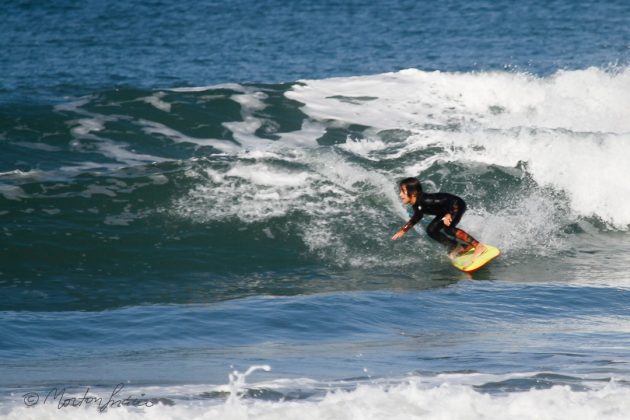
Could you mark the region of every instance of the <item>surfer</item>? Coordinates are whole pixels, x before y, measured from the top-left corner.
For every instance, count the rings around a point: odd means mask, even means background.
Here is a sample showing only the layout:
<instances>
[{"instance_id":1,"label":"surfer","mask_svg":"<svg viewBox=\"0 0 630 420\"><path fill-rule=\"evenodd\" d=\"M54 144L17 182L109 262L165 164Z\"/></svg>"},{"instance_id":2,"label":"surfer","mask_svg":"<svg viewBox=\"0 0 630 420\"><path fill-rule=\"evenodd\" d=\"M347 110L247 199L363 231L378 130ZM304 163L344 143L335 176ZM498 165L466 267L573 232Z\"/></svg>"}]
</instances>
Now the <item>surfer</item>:
<instances>
[{"instance_id":1,"label":"surfer","mask_svg":"<svg viewBox=\"0 0 630 420\"><path fill-rule=\"evenodd\" d=\"M403 204L412 206L414 212L410 219L391 239L396 240L401 237L417 223L421 220L424 214L436 215L426 228L428 236L447 247L451 259L465 253L475 247L473 259L482 254L486 247L472 237L466 232L456 227L466 209L466 205L463 199L455 195L447 193L423 193L420 181L416 177L402 179L399 184L399 195Z\"/></svg>"}]
</instances>

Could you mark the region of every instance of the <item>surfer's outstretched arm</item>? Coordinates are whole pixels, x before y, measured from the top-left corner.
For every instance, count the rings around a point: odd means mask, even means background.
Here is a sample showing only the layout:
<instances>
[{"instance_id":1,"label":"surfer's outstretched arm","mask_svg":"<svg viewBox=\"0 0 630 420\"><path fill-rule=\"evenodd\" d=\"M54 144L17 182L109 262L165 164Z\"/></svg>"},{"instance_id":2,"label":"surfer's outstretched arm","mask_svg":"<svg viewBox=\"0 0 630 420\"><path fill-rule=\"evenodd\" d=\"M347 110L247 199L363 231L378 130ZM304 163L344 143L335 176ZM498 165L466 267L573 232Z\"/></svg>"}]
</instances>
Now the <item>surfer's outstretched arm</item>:
<instances>
[{"instance_id":1,"label":"surfer's outstretched arm","mask_svg":"<svg viewBox=\"0 0 630 420\"><path fill-rule=\"evenodd\" d=\"M400 238L416 224L422 219L423 215L422 211L418 207L414 208L414 213L408 222L390 239L395 240Z\"/></svg>"}]
</instances>

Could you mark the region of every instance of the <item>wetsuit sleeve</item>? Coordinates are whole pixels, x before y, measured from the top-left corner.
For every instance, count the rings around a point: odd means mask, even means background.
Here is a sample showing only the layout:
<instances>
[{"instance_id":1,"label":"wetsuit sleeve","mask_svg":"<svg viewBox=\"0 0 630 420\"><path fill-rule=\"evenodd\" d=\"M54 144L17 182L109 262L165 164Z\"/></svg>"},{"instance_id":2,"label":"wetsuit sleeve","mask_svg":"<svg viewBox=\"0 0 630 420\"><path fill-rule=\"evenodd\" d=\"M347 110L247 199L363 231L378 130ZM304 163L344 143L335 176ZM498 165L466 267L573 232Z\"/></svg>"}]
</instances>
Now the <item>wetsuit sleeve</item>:
<instances>
[{"instance_id":1,"label":"wetsuit sleeve","mask_svg":"<svg viewBox=\"0 0 630 420\"><path fill-rule=\"evenodd\" d=\"M406 233L409 230L422 219L423 215L423 214L422 210L418 207L416 207L412 216L410 220L400 229Z\"/></svg>"}]
</instances>

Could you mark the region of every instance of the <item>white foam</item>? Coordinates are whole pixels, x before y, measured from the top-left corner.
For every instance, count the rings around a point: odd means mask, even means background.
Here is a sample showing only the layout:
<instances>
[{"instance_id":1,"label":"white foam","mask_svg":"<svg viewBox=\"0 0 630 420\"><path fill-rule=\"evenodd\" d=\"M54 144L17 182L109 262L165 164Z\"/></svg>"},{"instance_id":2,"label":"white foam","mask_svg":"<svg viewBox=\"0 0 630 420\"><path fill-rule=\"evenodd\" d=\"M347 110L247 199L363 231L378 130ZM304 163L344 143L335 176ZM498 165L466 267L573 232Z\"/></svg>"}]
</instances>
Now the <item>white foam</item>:
<instances>
[{"instance_id":1,"label":"white foam","mask_svg":"<svg viewBox=\"0 0 630 420\"><path fill-rule=\"evenodd\" d=\"M163 124L146 120L140 120L139 122L142 126L143 131L148 134L151 135L159 134L164 136L175 143L187 143L196 144L200 146L211 146L223 152L234 152L242 150L238 145L233 142L225 140L208 138L197 138L188 136Z\"/></svg>"},{"instance_id":2,"label":"white foam","mask_svg":"<svg viewBox=\"0 0 630 420\"><path fill-rule=\"evenodd\" d=\"M167 177L161 174L157 174L155 175L150 175L149 177L154 185L163 185L168 183L169 181Z\"/></svg>"},{"instance_id":3,"label":"white foam","mask_svg":"<svg viewBox=\"0 0 630 420\"><path fill-rule=\"evenodd\" d=\"M418 175L437 162L481 163L513 168L523 162L534 180L542 187L549 187L567 194L572 211L578 216L597 217L618 229L627 230L630 225L630 184L623 181L630 178L630 167L625 160L630 154L630 67L613 74L591 67L585 70L561 71L546 78L514 73L447 73L413 70L370 76L307 81L293 87L285 96L305 104L302 109L314 121L336 121L336 125L362 124L371 128L363 140L348 140L342 148L361 157L376 161L403 159L419 151L432 149L431 155L410 164L394 175ZM377 131L385 129L404 130L411 134L407 139L385 140Z\"/></svg>"},{"instance_id":4,"label":"white foam","mask_svg":"<svg viewBox=\"0 0 630 420\"><path fill-rule=\"evenodd\" d=\"M329 149L290 149L278 147L272 150L244 152L228 164L223 160L220 166L205 169L202 173L193 172L189 175L198 179L197 186L185 196L175 202L172 209L173 214L200 222L224 221L237 218L243 223L266 221L287 216L295 212L302 214L306 219L292 227L292 231L300 236L304 244L313 254L334 264L365 267L376 265L400 264L406 257L391 258L392 249L389 243L391 218L390 209L402 212L391 178L378 171L372 171L350 163L343 157ZM365 200L366 196L379 197L385 205L374 206L370 200Z\"/></svg>"},{"instance_id":5,"label":"white foam","mask_svg":"<svg viewBox=\"0 0 630 420\"><path fill-rule=\"evenodd\" d=\"M98 118L85 118L69 121L68 124L77 124L71 130L71 134L76 137L84 137L90 133L95 132L102 131L104 128L105 120L102 118Z\"/></svg>"},{"instance_id":6,"label":"white foam","mask_svg":"<svg viewBox=\"0 0 630 420\"><path fill-rule=\"evenodd\" d=\"M250 112L254 110L259 111L265 109L267 105L263 102L268 96L262 92L257 91L247 94L232 95L231 99L240 104L242 108Z\"/></svg>"},{"instance_id":7,"label":"white foam","mask_svg":"<svg viewBox=\"0 0 630 420\"><path fill-rule=\"evenodd\" d=\"M310 116L319 120L337 120L347 124L360 124L381 129L409 129L427 123L440 124L477 122L495 128L529 127L534 128L562 128L575 131L630 133L630 120L628 114L630 107L630 67L614 74L595 68L560 72L546 78L539 78L528 74L500 72L460 73L428 72L412 69L378 75L302 81L285 95L304 104L303 110ZM343 98L371 97L370 101L348 101Z\"/></svg>"},{"instance_id":8,"label":"white foam","mask_svg":"<svg viewBox=\"0 0 630 420\"><path fill-rule=\"evenodd\" d=\"M37 178L42 176L46 174L46 172L38 170L34 170L22 171L18 169L13 170L5 172L0 172L0 177L4 178L13 179L20 179Z\"/></svg>"},{"instance_id":9,"label":"white foam","mask_svg":"<svg viewBox=\"0 0 630 420\"><path fill-rule=\"evenodd\" d=\"M165 93L163 92L158 92L148 97L142 98L143 101L148 103L160 110L166 112L171 112L171 104L163 100Z\"/></svg>"},{"instance_id":10,"label":"white foam","mask_svg":"<svg viewBox=\"0 0 630 420\"><path fill-rule=\"evenodd\" d=\"M104 186L96 185L89 185L86 190L80 193L81 196L88 198L90 198L95 195L105 195L109 197L116 197L117 194L111 189Z\"/></svg>"},{"instance_id":11,"label":"white foam","mask_svg":"<svg viewBox=\"0 0 630 420\"><path fill-rule=\"evenodd\" d=\"M555 386L549 389L535 390L494 395L477 392L470 386L445 382L439 385L427 385L420 379L411 379L402 383L392 385L380 384L363 384L352 390L335 389L322 397L303 400L275 401L247 400L238 397L235 391L223 404L212 401L178 400L174 406L159 405L139 408L114 407L99 415L95 407L67 408L59 409L55 406L39 404L33 407L15 406L0 414L0 420L55 419L90 419L96 416L105 419L191 419L245 420L250 419L298 419L309 420L332 419L338 420L349 419L464 419L468 420L485 419L539 419L604 420L625 420L630 409L630 389L611 383L600 388L587 391L574 391L566 386Z\"/></svg>"},{"instance_id":12,"label":"white foam","mask_svg":"<svg viewBox=\"0 0 630 420\"><path fill-rule=\"evenodd\" d=\"M90 112L81 108L85 103L86 100L83 100L68 104L63 107L56 107L57 110L71 111L87 117L74 120L70 120L66 124L72 127L69 131L74 138L69 145L78 152L94 153L95 149L101 152L105 156L127 165L136 165L149 163L162 162L169 159L156 156L133 152L130 145L100 137L96 134L104 130L106 122L115 121L121 118L128 118L112 115L103 115ZM110 165L101 165L101 167L107 167ZM77 165L75 169L79 167L84 165ZM113 167L118 169L120 165Z\"/></svg>"},{"instance_id":13,"label":"white foam","mask_svg":"<svg viewBox=\"0 0 630 420\"><path fill-rule=\"evenodd\" d=\"M298 199L307 192L300 185L307 182L309 175L301 171L297 172L275 167L266 163L237 162L226 170L219 170L207 169L206 174L210 183L200 183L185 197L174 204L174 211L180 215L201 221L220 220L232 218L238 218L245 222L259 221L282 216L295 206L302 202Z\"/></svg>"},{"instance_id":14,"label":"white foam","mask_svg":"<svg viewBox=\"0 0 630 420\"><path fill-rule=\"evenodd\" d=\"M226 83L224 84L219 84L206 86L194 87L184 87L167 89L174 92L184 92L182 93L191 92L204 92L209 90L224 89L232 90L241 92L245 92L250 89L239 84L233 83Z\"/></svg>"},{"instance_id":15,"label":"white foam","mask_svg":"<svg viewBox=\"0 0 630 420\"><path fill-rule=\"evenodd\" d=\"M369 138L357 140L348 139L346 143L339 146L343 149L349 151L355 154L374 161L380 160L380 158L371 156L371 152L377 151L381 151L387 147L385 143L379 139Z\"/></svg>"},{"instance_id":16,"label":"white foam","mask_svg":"<svg viewBox=\"0 0 630 420\"><path fill-rule=\"evenodd\" d=\"M304 184L307 180L309 176L307 172L283 172L270 169L266 166L261 164L245 165L237 164L225 174L226 176L235 177L239 177L248 181L250 185L273 186L281 187L298 186Z\"/></svg>"},{"instance_id":17,"label":"white foam","mask_svg":"<svg viewBox=\"0 0 630 420\"><path fill-rule=\"evenodd\" d=\"M291 227L311 253L332 264L355 267L379 267L402 264L435 254L431 247L417 246L417 253L402 252L409 246L388 241L397 225L392 216L399 216L400 227L408 217L397 197L395 183L400 177L421 175L450 161L471 170L470 186L461 195L470 202L487 203L470 207L461 226L479 239L498 245L505 251L538 248L543 254L560 246L562 227L580 218L597 217L616 229L625 230L630 226L630 183L630 170L624 159L630 155L630 69L610 73L597 69L560 72L545 78L524 74L495 72L462 74L411 70L371 76L305 81L285 93L288 98L302 102L306 116L299 131L278 134L281 139L274 141L258 137L257 132L265 123L259 111L265 109L267 96L249 87L230 97L241 105L242 121L223 123L239 144L208 139L208 143L227 154L186 172L195 179L195 187L173 204L172 213L203 223L236 219L246 224L287 217L294 211L304 216ZM495 167L515 178L524 177L528 181L488 203L476 195L475 167ZM359 139L350 138L339 146L317 147L317 141L330 127L347 127L358 124L368 127ZM188 138L166 127L144 121L147 127L180 142ZM428 192L440 188L427 182ZM445 179L451 179L453 174L443 173ZM267 230L260 233L269 238Z\"/></svg>"},{"instance_id":18,"label":"white foam","mask_svg":"<svg viewBox=\"0 0 630 420\"><path fill-rule=\"evenodd\" d=\"M138 153L133 152L128 149L130 146L113 142L108 140L102 140L97 145L98 149L105 156L128 165L136 165L150 163L163 162L169 160L158 156Z\"/></svg>"},{"instance_id":19,"label":"white foam","mask_svg":"<svg viewBox=\"0 0 630 420\"><path fill-rule=\"evenodd\" d=\"M231 99L240 104L242 121L232 122L224 122L222 125L231 131L235 140L244 148L249 149L256 149L269 146L273 143L269 140L260 138L254 133L263 125L260 119L253 116L254 112L262 110L266 107L263 101L268 96L261 92L250 92L231 96Z\"/></svg>"},{"instance_id":20,"label":"white foam","mask_svg":"<svg viewBox=\"0 0 630 420\"><path fill-rule=\"evenodd\" d=\"M304 120L300 130L286 133L280 133L277 143L287 147L313 148L318 146L317 139L323 136L326 132L326 127L322 124L309 120Z\"/></svg>"},{"instance_id":21,"label":"white foam","mask_svg":"<svg viewBox=\"0 0 630 420\"><path fill-rule=\"evenodd\" d=\"M134 221L138 219L143 215L140 214L132 213L129 208L125 208L123 212L117 215L107 215L103 223L107 225L118 226L127 226Z\"/></svg>"},{"instance_id":22,"label":"white foam","mask_svg":"<svg viewBox=\"0 0 630 420\"><path fill-rule=\"evenodd\" d=\"M64 150L59 147L54 146L41 142L34 142L21 141L13 143L18 146L28 148L34 150L39 150L49 152L56 152Z\"/></svg>"},{"instance_id":23,"label":"white foam","mask_svg":"<svg viewBox=\"0 0 630 420\"><path fill-rule=\"evenodd\" d=\"M271 143L271 141L266 139L262 139L256 136L255 132L263 125L261 120L250 115L246 115L242 121L232 122L224 122L222 125L232 132L234 138L243 148L252 149L260 148Z\"/></svg>"},{"instance_id":24,"label":"white foam","mask_svg":"<svg viewBox=\"0 0 630 420\"><path fill-rule=\"evenodd\" d=\"M232 132L234 138L241 146L243 150L253 150L270 149L291 147L310 148L317 146L317 139L327 132L324 125L307 119L303 121L300 130L292 132L278 133L279 140L269 140L257 136L256 133L263 125L263 121L259 118L255 116L255 113L264 109L268 106L264 101L268 96L262 92L251 90L245 93L231 96L231 99L240 104L242 121L230 122L226 122L221 124L226 128Z\"/></svg>"},{"instance_id":25,"label":"white foam","mask_svg":"<svg viewBox=\"0 0 630 420\"><path fill-rule=\"evenodd\" d=\"M60 175L75 175L83 172L101 170L105 169L111 171L116 170L121 168L121 164L107 163L101 163L88 161L84 161L79 164L75 164L70 166L63 166L59 168ZM57 173L53 172L51 173L54 175ZM45 177L48 178L48 176Z\"/></svg>"},{"instance_id":26,"label":"white foam","mask_svg":"<svg viewBox=\"0 0 630 420\"><path fill-rule=\"evenodd\" d=\"M20 201L24 198L28 198L28 196L23 189L18 186L0 184L0 193L4 198L9 200Z\"/></svg>"},{"instance_id":27,"label":"white foam","mask_svg":"<svg viewBox=\"0 0 630 420\"><path fill-rule=\"evenodd\" d=\"M570 201L571 208L576 215L588 217L598 217L619 229L626 229L630 223L630 208L625 198L630 196L630 184L620 181L630 177L630 168L625 161L625 156L630 156L630 135L604 135L584 134L579 136L567 135L553 131L532 132L525 130L507 134L502 132L483 132L453 133L437 132L431 137L418 135L410 137L408 145L414 148L436 146L444 148L443 153L436 153L429 159L415 163L406 170L410 174L420 174L438 160L454 162L473 162L514 168L522 162L526 163L527 170L540 187L551 187L566 193Z\"/></svg>"},{"instance_id":28,"label":"white foam","mask_svg":"<svg viewBox=\"0 0 630 420\"><path fill-rule=\"evenodd\" d=\"M58 112L64 112L83 113L82 107L90 102L93 96L88 95L68 102L57 104L52 108Z\"/></svg>"}]
</instances>

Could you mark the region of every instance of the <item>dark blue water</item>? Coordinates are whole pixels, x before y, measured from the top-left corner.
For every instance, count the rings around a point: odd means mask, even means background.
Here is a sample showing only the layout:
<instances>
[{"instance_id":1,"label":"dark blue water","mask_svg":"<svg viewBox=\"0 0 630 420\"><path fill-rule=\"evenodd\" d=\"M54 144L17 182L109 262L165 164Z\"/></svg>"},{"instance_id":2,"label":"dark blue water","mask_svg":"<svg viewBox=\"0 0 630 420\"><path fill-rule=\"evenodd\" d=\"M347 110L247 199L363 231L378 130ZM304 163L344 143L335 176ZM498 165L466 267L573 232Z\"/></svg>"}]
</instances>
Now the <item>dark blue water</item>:
<instances>
[{"instance_id":1,"label":"dark blue water","mask_svg":"<svg viewBox=\"0 0 630 420\"><path fill-rule=\"evenodd\" d=\"M630 4L626 2L398 2L98 2L12 2L3 6L0 35L0 418L85 418L96 414L100 404L75 399L85 395L106 399L122 384L118 398L137 396L143 407L109 407L108 416L115 418L504 418L506 411L519 418L623 419L630 408L630 312L628 308L630 211L627 157L630 152ZM440 246L428 239L421 224L396 243L389 239L409 218L398 198L397 181L405 176L419 176L426 191L447 191L463 197L469 207L460 225L482 241L500 247L502 256L471 277L453 269Z\"/></svg>"},{"instance_id":2,"label":"dark blue water","mask_svg":"<svg viewBox=\"0 0 630 420\"><path fill-rule=\"evenodd\" d=\"M409 68L446 71L513 70L545 74L564 68L571 69L626 64L629 57L628 3L624 1L593 2L589 1L465 2L455 1L433 2L401 1L389 2L337 1L309 2L253 1L151 2L94 2L61 1L46 5L30 1L11 2L4 7L0 51L0 91L3 98L19 101L31 98L73 96L115 87L156 88L208 85L229 82L291 82L298 79L373 74Z\"/></svg>"}]
</instances>

